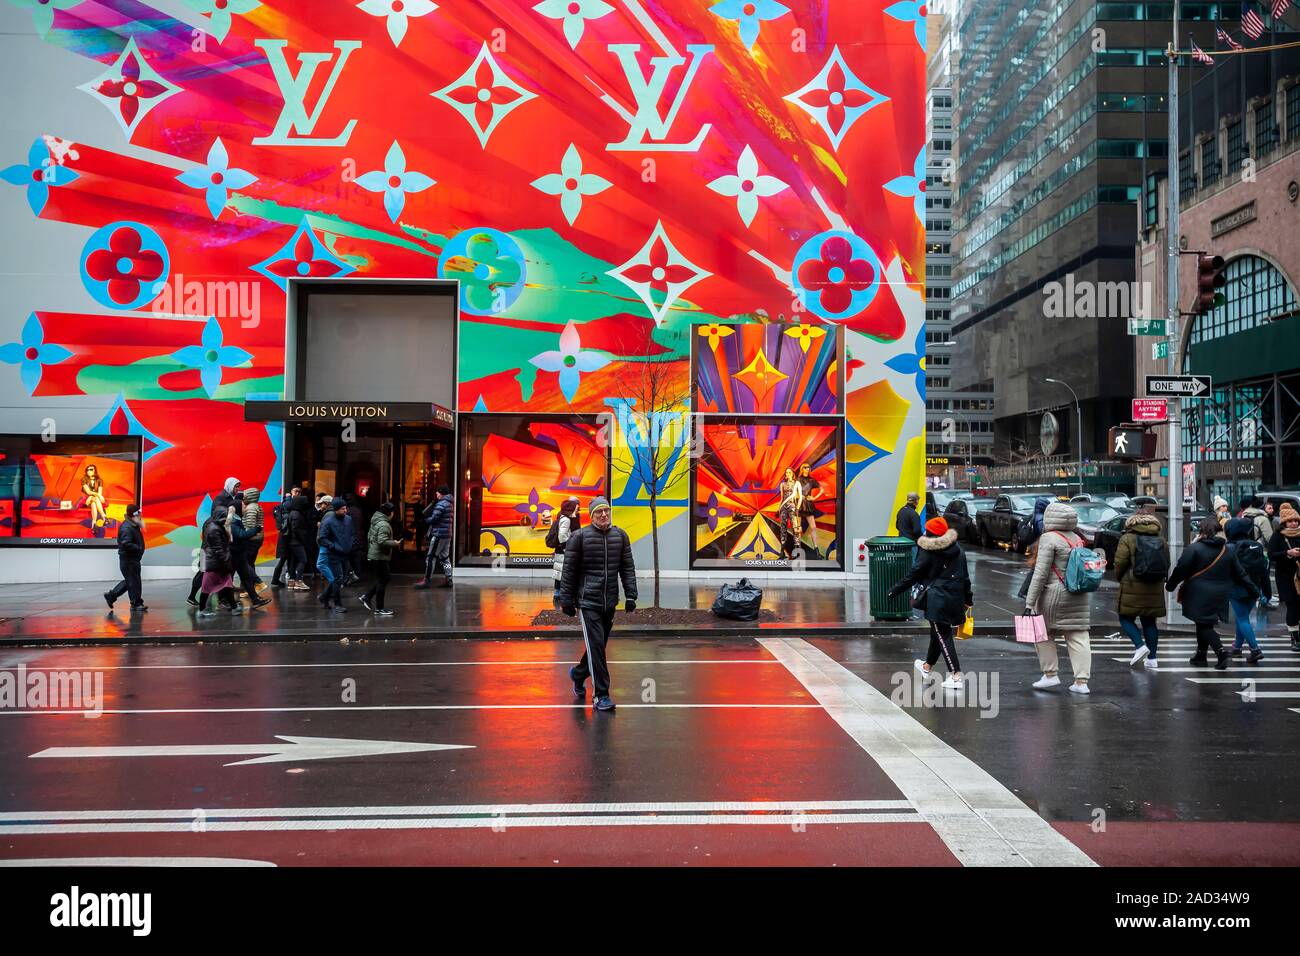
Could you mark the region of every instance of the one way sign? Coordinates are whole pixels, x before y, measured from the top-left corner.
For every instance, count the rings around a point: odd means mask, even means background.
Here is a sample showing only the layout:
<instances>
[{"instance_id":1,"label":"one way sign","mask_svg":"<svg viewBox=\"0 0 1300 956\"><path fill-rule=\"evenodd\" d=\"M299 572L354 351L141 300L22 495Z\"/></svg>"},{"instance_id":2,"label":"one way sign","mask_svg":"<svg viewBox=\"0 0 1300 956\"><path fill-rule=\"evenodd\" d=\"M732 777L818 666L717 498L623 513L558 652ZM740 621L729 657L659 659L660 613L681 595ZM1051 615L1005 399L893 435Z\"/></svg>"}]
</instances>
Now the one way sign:
<instances>
[{"instance_id":1,"label":"one way sign","mask_svg":"<svg viewBox=\"0 0 1300 956\"><path fill-rule=\"evenodd\" d=\"M1146 395L1151 396L1165 396L1170 395L1192 397L1198 397L1211 391L1213 387L1211 376L1205 375L1164 376L1147 375L1146 380Z\"/></svg>"}]
</instances>

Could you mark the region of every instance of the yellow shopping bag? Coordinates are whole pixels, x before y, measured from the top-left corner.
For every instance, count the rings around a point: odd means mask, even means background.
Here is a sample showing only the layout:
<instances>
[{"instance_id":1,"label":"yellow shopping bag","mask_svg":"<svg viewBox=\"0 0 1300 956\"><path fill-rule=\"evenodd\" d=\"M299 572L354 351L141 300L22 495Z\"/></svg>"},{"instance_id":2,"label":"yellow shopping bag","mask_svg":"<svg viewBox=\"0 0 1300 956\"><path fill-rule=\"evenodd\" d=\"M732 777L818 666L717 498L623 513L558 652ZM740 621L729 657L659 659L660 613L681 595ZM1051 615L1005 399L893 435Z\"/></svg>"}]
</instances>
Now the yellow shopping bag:
<instances>
[{"instance_id":1,"label":"yellow shopping bag","mask_svg":"<svg viewBox=\"0 0 1300 956\"><path fill-rule=\"evenodd\" d=\"M967 610L965 619L956 632L956 638L960 640L968 639L973 636L974 625L973 614L972 610Z\"/></svg>"}]
</instances>

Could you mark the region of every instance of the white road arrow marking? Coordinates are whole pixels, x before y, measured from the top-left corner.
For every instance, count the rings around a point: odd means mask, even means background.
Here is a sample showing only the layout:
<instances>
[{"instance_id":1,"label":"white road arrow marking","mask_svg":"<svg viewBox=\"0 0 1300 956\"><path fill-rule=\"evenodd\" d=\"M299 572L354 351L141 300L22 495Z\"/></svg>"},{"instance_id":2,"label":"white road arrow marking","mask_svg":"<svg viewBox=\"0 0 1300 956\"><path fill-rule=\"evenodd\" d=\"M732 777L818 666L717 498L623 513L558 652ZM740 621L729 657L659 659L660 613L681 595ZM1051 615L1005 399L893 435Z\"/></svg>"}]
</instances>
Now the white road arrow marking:
<instances>
[{"instance_id":1,"label":"white road arrow marking","mask_svg":"<svg viewBox=\"0 0 1300 956\"><path fill-rule=\"evenodd\" d=\"M258 755L251 759L236 761L225 765L233 766L279 762L287 762L475 748L471 745L449 745L417 742L311 737L275 735L283 744L172 745L144 746L69 747L52 747L35 754L30 758L144 757Z\"/></svg>"}]
</instances>

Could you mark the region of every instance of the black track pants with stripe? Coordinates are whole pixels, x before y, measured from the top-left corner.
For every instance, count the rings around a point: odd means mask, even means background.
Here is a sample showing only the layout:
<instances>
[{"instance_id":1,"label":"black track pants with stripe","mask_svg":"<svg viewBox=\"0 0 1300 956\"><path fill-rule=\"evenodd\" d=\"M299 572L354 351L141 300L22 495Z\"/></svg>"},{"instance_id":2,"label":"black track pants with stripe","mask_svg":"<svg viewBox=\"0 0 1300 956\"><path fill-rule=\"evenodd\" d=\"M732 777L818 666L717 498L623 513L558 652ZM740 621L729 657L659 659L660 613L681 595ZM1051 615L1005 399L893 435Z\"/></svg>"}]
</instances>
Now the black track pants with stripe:
<instances>
[{"instance_id":1,"label":"black track pants with stripe","mask_svg":"<svg viewBox=\"0 0 1300 956\"><path fill-rule=\"evenodd\" d=\"M594 697L609 696L610 679L606 655L606 646L612 629L615 611L612 607L604 611L585 608L578 608L579 618L585 649L583 656L574 669L574 680L585 680L588 675L593 678Z\"/></svg>"}]
</instances>

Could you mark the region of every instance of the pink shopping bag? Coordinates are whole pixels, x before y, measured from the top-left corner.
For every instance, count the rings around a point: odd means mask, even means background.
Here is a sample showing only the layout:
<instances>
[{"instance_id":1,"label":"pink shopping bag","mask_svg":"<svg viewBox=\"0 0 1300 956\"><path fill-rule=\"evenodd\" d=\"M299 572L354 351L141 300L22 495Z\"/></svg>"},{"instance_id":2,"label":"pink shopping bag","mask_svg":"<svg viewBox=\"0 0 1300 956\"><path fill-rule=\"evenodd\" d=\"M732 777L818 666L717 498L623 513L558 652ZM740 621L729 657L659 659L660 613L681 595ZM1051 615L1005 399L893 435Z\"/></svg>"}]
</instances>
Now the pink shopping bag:
<instances>
[{"instance_id":1,"label":"pink shopping bag","mask_svg":"<svg viewBox=\"0 0 1300 956\"><path fill-rule=\"evenodd\" d=\"M1014 616L1015 628L1015 638L1017 642L1034 644L1046 642L1048 638L1044 617L1040 614Z\"/></svg>"}]
</instances>

